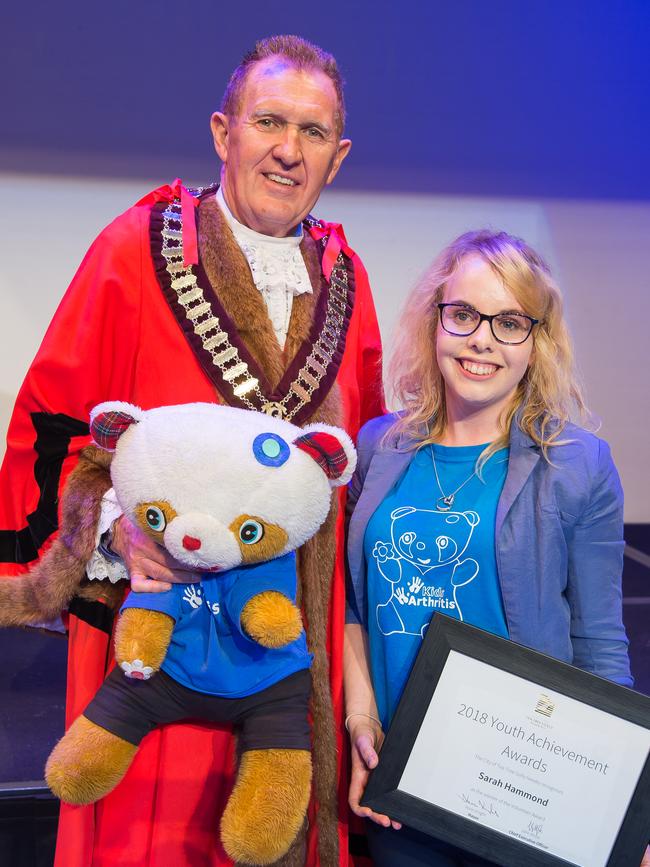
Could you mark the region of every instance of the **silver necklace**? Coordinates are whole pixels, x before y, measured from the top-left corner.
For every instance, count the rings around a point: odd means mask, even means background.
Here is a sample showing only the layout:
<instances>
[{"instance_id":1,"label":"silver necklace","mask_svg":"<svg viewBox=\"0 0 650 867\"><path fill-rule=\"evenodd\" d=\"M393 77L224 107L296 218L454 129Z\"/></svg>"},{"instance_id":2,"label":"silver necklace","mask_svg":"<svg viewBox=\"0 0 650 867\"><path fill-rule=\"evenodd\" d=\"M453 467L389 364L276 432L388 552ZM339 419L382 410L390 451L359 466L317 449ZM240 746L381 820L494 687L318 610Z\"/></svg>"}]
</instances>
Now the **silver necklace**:
<instances>
[{"instance_id":1,"label":"silver necklace","mask_svg":"<svg viewBox=\"0 0 650 867\"><path fill-rule=\"evenodd\" d=\"M431 454L434 472L437 484L440 491L441 495L436 502L436 507L438 511L447 512L453 507L455 497L459 492L476 474L476 467L472 472L452 493L446 495L442 488L439 477L434 452L434 447L431 443Z\"/></svg>"}]
</instances>

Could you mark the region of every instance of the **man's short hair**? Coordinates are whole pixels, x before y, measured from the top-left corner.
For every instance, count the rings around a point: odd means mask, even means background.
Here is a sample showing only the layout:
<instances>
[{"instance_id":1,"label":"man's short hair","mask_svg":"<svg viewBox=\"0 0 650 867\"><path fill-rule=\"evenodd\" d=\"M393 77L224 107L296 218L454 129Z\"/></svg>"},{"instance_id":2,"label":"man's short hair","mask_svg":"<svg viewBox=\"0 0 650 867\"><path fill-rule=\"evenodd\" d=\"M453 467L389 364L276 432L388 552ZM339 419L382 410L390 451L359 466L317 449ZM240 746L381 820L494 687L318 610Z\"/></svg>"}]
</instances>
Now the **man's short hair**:
<instances>
[{"instance_id":1,"label":"man's short hair","mask_svg":"<svg viewBox=\"0 0 650 867\"><path fill-rule=\"evenodd\" d=\"M254 49L246 53L241 62L231 75L222 99L221 111L229 116L234 116L239 112L245 82L253 64L264 59L277 56L286 60L288 64L299 70L311 71L316 70L325 74L333 83L337 98L336 124L338 136L342 135L345 121L344 82L334 56L309 41L294 35L277 35L258 41Z\"/></svg>"}]
</instances>

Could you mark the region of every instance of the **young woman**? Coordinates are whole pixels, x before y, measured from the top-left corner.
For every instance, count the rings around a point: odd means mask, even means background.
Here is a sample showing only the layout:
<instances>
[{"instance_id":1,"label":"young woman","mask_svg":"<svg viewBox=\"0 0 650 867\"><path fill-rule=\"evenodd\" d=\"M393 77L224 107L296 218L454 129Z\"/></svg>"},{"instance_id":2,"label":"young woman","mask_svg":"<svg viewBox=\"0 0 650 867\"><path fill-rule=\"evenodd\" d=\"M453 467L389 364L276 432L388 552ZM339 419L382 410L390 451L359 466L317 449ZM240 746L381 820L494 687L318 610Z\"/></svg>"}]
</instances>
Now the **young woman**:
<instances>
[{"instance_id":1,"label":"young woman","mask_svg":"<svg viewBox=\"0 0 650 867\"><path fill-rule=\"evenodd\" d=\"M359 464L350 489L348 546L349 590L345 663L346 713L352 748L351 808L367 819L369 843L376 867L399 864L471 865L486 863L416 832L360 806L359 801L431 615L438 610L625 685L631 684L625 632L621 616L621 580L623 549L623 502L621 486L606 443L569 421L587 414L574 374L571 345L564 320L560 294L540 256L521 240L502 233L481 231L464 234L443 250L409 298L402 317L391 372L393 391L405 410L370 421L358 435Z\"/></svg>"}]
</instances>

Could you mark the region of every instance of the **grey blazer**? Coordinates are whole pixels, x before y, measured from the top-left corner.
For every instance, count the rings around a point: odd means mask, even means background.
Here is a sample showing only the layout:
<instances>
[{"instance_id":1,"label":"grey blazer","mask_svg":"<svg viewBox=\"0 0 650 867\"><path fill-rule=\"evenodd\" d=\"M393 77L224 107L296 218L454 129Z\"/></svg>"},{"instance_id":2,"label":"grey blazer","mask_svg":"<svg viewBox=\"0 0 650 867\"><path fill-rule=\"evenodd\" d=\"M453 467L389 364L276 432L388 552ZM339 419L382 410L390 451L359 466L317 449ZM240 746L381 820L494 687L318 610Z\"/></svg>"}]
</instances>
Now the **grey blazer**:
<instances>
[{"instance_id":1,"label":"grey blazer","mask_svg":"<svg viewBox=\"0 0 650 867\"><path fill-rule=\"evenodd\" d=\"M628 643L622 620L623 494L607 443L578 427L569 424L562 439L570 441L551 450L552 465L543 458L536 444L513 423L510 437L508 471L498 506L495 531L496 561L510 639L624 685L632 686L627 649ZM370 421L359 432L357 468L348 493L348 531L347 548L348 602L347 621L367 624L365 583L366 567L363 546L365 530L371 515L408 467L415 451L398 449L394 438L382 446L381 440L396 416L388 415Z\"/></svg>"}]
</instances>

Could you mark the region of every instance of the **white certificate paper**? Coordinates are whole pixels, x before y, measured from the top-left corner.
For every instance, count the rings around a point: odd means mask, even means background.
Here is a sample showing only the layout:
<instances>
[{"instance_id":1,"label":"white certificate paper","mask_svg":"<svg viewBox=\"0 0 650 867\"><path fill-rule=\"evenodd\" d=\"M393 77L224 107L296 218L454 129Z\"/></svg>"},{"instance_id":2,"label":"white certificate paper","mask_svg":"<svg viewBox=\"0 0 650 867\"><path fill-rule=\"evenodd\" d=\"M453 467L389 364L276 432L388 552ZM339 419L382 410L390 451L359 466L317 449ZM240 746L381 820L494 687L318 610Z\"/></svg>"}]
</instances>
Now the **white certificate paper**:
<instances>
[{"instance_id":1,"label":"white certificate paper","mask_svg":"<svg viewBox=\"0 0 650 867\"><path fill-rule=\"evenodd\" d=\"M650 748L650 732L646 729L453 650L449 655L401 778L398 789L582 867L605 867Z\"/></svg>"}]
</instances>

